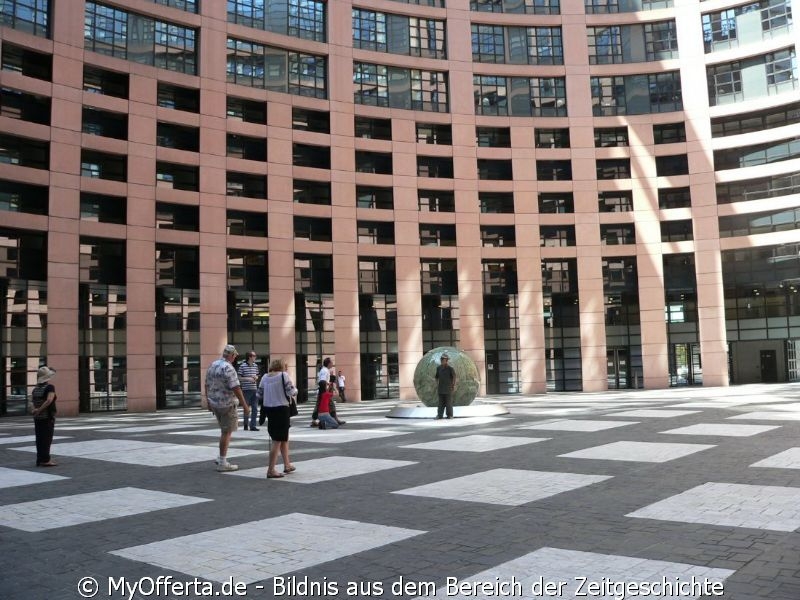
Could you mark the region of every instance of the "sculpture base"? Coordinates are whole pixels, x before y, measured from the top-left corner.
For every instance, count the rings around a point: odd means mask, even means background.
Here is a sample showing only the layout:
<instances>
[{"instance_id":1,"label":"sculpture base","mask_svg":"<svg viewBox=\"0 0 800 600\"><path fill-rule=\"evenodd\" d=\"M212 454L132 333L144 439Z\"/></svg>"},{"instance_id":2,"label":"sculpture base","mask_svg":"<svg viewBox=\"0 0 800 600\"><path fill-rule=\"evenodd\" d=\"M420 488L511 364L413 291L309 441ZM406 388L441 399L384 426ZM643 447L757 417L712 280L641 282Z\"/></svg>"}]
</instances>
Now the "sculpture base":
<instances>
[{"instance_id":1,"label":"sculpture base","mask_svg":"<svg viewBox=\"0 0 800 600\"><path fill-rule=\"evenodd\" d=\"M477 400L471 404L466 406L453 406L453 418L474 417L482 417L503 415L509 413L508 409L501 404L494 404L484 403ZM390 418L425 419L430 419L435 417L437 413L437 408L426 406L420 402L414 403L405 403L396 405L386 416Z\"/></svg>"}]
</instances>

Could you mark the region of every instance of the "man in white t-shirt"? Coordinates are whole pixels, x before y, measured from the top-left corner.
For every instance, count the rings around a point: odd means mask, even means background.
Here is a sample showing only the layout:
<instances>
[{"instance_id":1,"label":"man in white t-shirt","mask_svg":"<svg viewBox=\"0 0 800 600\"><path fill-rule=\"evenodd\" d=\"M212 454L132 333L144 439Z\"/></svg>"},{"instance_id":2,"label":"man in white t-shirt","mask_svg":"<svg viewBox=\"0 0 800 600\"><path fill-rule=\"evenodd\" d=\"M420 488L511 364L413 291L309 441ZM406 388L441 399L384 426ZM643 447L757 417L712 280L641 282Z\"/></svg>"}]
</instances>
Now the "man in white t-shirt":
<instances>
[{"instance_id":1,"label":"man in white t-shirt","mask_svg":"<svg viewBox=\"0 0 800 600\"><path fill-rule=\"evenodd\" d=\"M345 390L346 380L344 373L339 369L337 377L337 384L339 392L339 397L342 402L347 402L345 394Z\"/></svg>"}]
</instances>

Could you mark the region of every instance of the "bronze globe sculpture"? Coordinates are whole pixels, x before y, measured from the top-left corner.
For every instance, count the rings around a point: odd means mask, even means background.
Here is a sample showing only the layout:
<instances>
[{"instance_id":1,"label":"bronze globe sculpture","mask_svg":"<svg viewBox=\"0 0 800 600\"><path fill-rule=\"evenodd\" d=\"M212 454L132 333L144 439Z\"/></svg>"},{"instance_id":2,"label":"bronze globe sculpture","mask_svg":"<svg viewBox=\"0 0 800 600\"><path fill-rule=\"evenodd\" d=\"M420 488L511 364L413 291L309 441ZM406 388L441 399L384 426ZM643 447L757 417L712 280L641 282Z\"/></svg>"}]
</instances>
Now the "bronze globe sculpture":
<instances>
[{"instance_id":1,"label":"bronze globe sculpture","mask_svg":"<svg viewBox=\"0 0 800 600\"><path fill-rule=\"evenodd\" d=\"M413 383L418 397L427 407L437 407L438 401L437 382L435 378L436 369L440 364L442 354L447 353L449 357L449 363L456 372L456 384L453 394L453 406L467 406L471 404L477 395L480 387L480 376L476 365L468 355L454 347L446 346L435 348L426 353L418 363L414 373Z\"/></svg>"}]
</instances>

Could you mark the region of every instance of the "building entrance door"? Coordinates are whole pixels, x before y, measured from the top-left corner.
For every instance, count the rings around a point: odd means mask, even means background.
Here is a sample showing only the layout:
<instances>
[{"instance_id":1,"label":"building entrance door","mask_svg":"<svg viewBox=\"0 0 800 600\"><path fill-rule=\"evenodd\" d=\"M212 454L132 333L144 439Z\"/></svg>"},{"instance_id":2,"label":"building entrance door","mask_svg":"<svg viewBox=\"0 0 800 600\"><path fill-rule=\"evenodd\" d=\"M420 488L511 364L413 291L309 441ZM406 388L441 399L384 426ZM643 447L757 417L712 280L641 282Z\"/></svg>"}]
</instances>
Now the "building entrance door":
<instances>
[{"instance_id":1,"label":"building entrance door","mask_svg":"<svg viewBox=\"0 0 800 600\"><path fill-rule=\"evenodd\" d=\"M607 351L607 365L608 389L623 389L631 387L629 364L629 349L626 347L610 348Z\"/></svg>"},{"instance_id":2,"label":"building entrance door","mask_svg":"<svg viewBox=\"0 0 800 600\"><path fill-rule=\"evenodd\" d=\"M778 383L778 372L776 351L772 350L760 350L760 361L761 381L764 383Z\"/></svg>"},{"instance_id":3,"label":"building entrance door","mask_svg":"<svg viewBox=\"0 0 800 600\"><path fill-rule=\"evenodd\" d=\"M487 351L486 352L486 394L500 394L500 388L498 360L497 352Z\"/></svg>"},{"instance_id":4,"label":"building entrance door","mask_svg":"<svg viewBox=\"0 0 800 600\"><path fill-rule=\"evenodd\" d=\"M671 372L670 373L670 382L672 386L697 385L701 385L703 380L702 373L702 367L700 349L700 345L696 343L682 343L680 344L672 344L670 350L671 354L670 359Z\"/></svg>"}]
</instances>

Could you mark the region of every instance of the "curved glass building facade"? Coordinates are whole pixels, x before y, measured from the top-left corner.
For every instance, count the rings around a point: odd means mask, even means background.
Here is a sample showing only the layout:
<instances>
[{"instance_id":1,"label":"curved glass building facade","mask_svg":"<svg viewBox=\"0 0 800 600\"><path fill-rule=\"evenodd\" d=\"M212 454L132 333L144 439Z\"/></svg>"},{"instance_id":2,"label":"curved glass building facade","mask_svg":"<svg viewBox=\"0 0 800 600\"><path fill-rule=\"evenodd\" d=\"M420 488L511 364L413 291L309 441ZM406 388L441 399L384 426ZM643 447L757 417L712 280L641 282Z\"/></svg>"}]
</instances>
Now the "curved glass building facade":
<instances>
[{"instance_id":1,"label":"curved glass building facade","mask_svg":"<svg viewBox=\"0 0 800 600\"><path fill-rule=\"evenodd\" d=\"M422 354L439 345L457 345L474 359L482 375L482 395L800 380L800 101L791 0L657 0L328 0L4 0L0 7L0 414L22 414L37 367L45 362L59 371L59 404L64 412L152 409L198 404L205 367L229 342L262 358L285 357L306 396L322 358L331 355L348 380L347 399L413 398L413 371Z\"/></svg>"}]
</instances>

